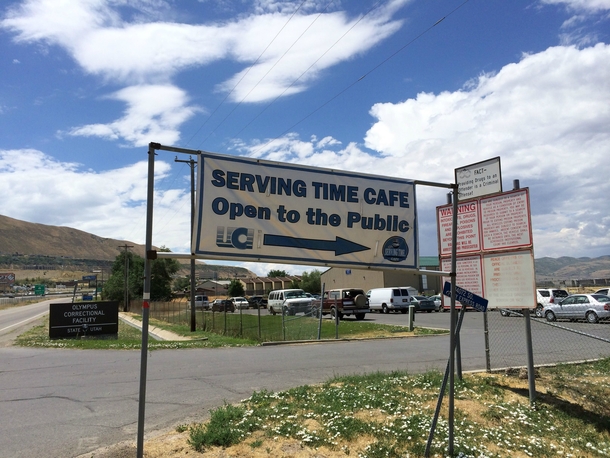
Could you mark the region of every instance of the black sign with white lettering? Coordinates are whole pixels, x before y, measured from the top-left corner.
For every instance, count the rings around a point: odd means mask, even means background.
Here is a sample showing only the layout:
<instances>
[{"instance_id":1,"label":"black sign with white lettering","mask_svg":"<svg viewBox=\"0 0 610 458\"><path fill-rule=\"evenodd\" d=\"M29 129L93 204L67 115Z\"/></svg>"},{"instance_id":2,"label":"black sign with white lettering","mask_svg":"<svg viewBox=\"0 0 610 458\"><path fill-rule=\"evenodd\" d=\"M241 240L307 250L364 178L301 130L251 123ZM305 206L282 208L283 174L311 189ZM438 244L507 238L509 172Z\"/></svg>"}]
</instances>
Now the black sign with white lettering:
<instances>
[{"instance_id":1,"label":"black sign with white lettering","mask_svg":"<svg viewBox=\"0 0 610 458\"><path fill-rule=\"evenodd\" d=\"M117 301L103 301L99 302L73 303L62 303L50 304L50 315L49 338L65 338L98 335L107 335L118 334L118 313L119 305Z\"/></svg>"}]
</instances>

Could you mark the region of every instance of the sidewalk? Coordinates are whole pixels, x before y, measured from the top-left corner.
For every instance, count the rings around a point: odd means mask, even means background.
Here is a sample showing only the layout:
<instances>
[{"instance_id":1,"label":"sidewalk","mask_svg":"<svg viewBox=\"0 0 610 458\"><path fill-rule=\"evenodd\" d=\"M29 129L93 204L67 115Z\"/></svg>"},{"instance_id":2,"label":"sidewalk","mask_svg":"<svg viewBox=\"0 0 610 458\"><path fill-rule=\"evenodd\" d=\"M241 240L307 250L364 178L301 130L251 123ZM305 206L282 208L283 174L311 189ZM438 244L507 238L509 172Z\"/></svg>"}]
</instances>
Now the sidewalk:
<instances>
[{"instance_id":1,"label":"sidewalk","mask_svg":"<svg viewBox=\"0 0 610 458\"><path fill-rule=\"evenodd\" d=\"M181 336L170 331L164 330L160 328L153 326L149 326L148 332L150 336L156 340L165 341L188 341L193 340L189 337ZM142 324L141 320L134 318L131 314L123 312L119 312L119 319L133 327L142 330Z\"/></svg>"}]
</instances>

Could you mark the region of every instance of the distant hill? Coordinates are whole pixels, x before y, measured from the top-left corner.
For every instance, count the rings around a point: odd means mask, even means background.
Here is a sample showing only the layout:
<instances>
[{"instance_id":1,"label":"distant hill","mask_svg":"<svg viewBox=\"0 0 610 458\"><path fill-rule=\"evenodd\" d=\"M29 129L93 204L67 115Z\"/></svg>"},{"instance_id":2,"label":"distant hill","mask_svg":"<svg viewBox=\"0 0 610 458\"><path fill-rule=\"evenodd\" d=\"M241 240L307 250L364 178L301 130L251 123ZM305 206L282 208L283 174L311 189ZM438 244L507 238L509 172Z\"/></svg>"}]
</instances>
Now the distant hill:
<instances>
[{"instance_id":1,"label":"distant hill","mask_svg":"<svg viewBox=\"0 0 610 458\"><path fill-rule=\"evenodd\" d=\"M610 255L594 258L585 257L579 258L568 257L552 258L547 257L535 259L535 269L537 281L546 280L599 279L606 279L610 278Z\"/></svg>"},{"instance_id":2,"label":"distant hill","mask_svg":"<svg viewBox=\"0 0 610 458\"><path fill-rule=\"evenodd\" d=\"M93 265L109 265L120 252L122 246L127 245L134 246L129 250L144 258L145 246L128 241L101 237L69 227L55 226L26 222L0 215L0 268L8 268L10 263L15 269L19 265L30 264L45 265L45 268L53 269L53 265L75 265L89 268ZM535 260L536 281L592 279L610 278L610 255L594 258L580 258L566 257L554 258L544 257ZM219 278L252 277L257 276L247 269L237 267L213 265L197 262L197 275L201 278ZM189 274L189 261L182 260L183 268L180 274Z\"/></svg>"},{"instance_id":3,"label":"distant hill","mask_svg":"<svg viewBox=\"0 0 610 458\"><path fill-rule=\"evenodd\" d=\"M132 253L145 257L145 246L128 241L101 237L69 227L47 225L27 222L0 215L0 268L18 270L46 269L53 270L69 266L90 272L93 266L109 266L121 252L121 246L129 245ZM201 278L217 278L252 277L257 276L246 268L213 265L197 262L196 274ZM190 261L180 261L184 268L180 273L186 275L190 270Z\"/></svg>"},{"instance_id":4,"label":"distant hill","mask_svg":"<svg viewBox=\"0 0 610 458\"><path fill-rule=\"evenodd\" d=\"M115 259L120 252L119 246L126 245L134 246L130 251L143 257L145 252L145 247L128 241L101 237L82 231L67 227L46 225L22 221L0 215L0 254L7 255L17 254L22 255L40 255L52 257L59 257L77 259L102 260L110 261Z\"/></svg>"}]
</instances>

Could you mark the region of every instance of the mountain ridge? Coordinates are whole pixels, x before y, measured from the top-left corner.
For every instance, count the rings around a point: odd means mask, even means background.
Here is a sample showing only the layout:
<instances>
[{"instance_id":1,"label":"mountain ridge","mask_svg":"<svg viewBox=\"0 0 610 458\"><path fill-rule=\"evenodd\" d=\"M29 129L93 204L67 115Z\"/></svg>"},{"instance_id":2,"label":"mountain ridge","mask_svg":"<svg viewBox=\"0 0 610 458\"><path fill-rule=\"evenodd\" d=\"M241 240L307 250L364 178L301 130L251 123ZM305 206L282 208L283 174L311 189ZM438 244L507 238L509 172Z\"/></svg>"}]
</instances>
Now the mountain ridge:
<instances>
[{"instance_id":1,"label":"mountain ridge","mask_svg":"<svg viewBox=\"0 0 610 458\"><path fill-rule=\"evenodd\" d=\"M15 270L60 270L69 266L89 271L100 266L108 268L126 245L131 252L141 257L145 257L145 245L118 239L100 237L84 231L64 226L55 226L23 221L0 215L0 268ZM201 278L217 278L252 277L257 276L247 269L241 267L217 265L209 265L202 262L196 262L196 274ZM179 274L186 275L190 270L190 260L178 260L183 267Z\"/></svg>"},{"instance_id":2,"label":"mountain ridge","mask_svg":"<svg viewBox=\"0 0 610 458\"><path fill-rule=\"evenodd\" d=\"M102 261L107 264L115 260L124 246L130 246L130 250L143 258L145 254L145 245L123 240L100 237L84 231L64 226L55 226L23 221L0 215L0 257L30 256L35 257L37 263L44 264L45 258L62 258L62 264L80 261ZM563 256L558 258L542 257L535 260L536 282L551 280L573 280L610 278L610 254L595 258L583 257L576 258ZM196 271L204 271L203 275L216 277L257 276L247 269L238 267L209 265L198 261ZM180 260L181 264L186 265L188 261Z\"/></svg>"}]
</instances>

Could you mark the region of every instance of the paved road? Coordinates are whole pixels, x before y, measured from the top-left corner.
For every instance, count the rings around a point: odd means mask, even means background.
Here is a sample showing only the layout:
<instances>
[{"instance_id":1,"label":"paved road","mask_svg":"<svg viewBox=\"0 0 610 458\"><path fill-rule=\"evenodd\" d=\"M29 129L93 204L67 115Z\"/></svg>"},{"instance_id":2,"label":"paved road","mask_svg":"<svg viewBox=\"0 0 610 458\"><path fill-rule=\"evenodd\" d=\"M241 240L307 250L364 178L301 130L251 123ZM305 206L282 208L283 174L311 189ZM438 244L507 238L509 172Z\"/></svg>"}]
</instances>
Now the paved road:
<instances>
[{"instance_id":1,"label":"paved road","mask_svg":"<svg viewBox=\"0 0 610 458\"><path fill-rule=\"evenodd\" d=\"M74 457L123 440L135 440L137 429L140 357L140 351L95 351L9 347L0 348L2 363L0 390L2 433L0 437L0 457L28 458L33 457L65 458ZM413 373L445 368L449 351L449 340L447 336L430 337L220 349L160 350L149 353L146 413L146 431L150 432L207 418L209 410L220 406L226 401L232 403L248 397L256 390L277 391L300 385L323 382L336 375L348 375L379 371L405 370ZM461 332L463 370L484 369L485 363L481 313L469 312ZM416 314L416 325L446 327L449 322L449 314L445 313ZM389 322L406 322L406 315L390 315L370 314L366 319ZM504 319L502 326L508 330L512 326L522 327L522 320ZM6 310L0 313L0 329L5 328ZM503 349L523 356L522 347ZM33 306L30 313L38 313Z\"/></svg>"},{"instance_id":2,"label":"paved road","mask_svg":"<svg viewBox=\"0 0 610 458\"><path fill-rule=\"evenodd\" d=\"M20 333L25 329L38 321L49 312L49 304L56 302L65 302L72 299L56 298L50 299L27 305L19 305L19 303L12 307L0 310L0 346L6 346Z\"/></svg>"},{"instance_id":3,"label":"paved road","mask_svg":"<svg viewBox=\"0 0 610 458\"><path fill-rule=\"evenodd\" d=\"M0 394L3 423L10 417L10 423L3 425L3 433L0 439L0 455L8 457L73 457L101 446L136 438L137 424L140 352L136 351L82 351L51 349L30 349L13 347L0 349L3 366ZM322 382L335 375L359 374L374 371L406 370L416 372L445 368L448 343L447 337L424 337L426 338L240 348L157 351L150 353L148 365L146 432L206 417L210 409L222 405L224 401L233 402L249 397L254 390L280 390L295 386ZM484 364L480 355L465 355L464 367L479 368Z\"/></svg>"},{"instance_id":4,"label":"paved road","mask_svg":"<svg viewBox=\"0 0 610 458\"><path fill-rule=\"evenodd\" d=\"M72 457L121 441L135 439L137 431L140 351L94 351L5 347L0 349L0 357L3 361L0 388L3 430L0 440L0 456L20 458L41 457L60 458ZM409 339L239 348L153 351L149 353L146 414L146 432L206 418L212 408L249 397L256 390L281 390L300 385L323 382L336 375L359 374L374 371L406 370L414 372L445 368L449 345L448 338L444 336ZM484 367L481 353L464 355L464 366L472 369ZM49 306L48 302L35 306L28 306L34 315ZM0 323L6 322L8 311L0 312Z\"/></svg>"}]
</instances>

